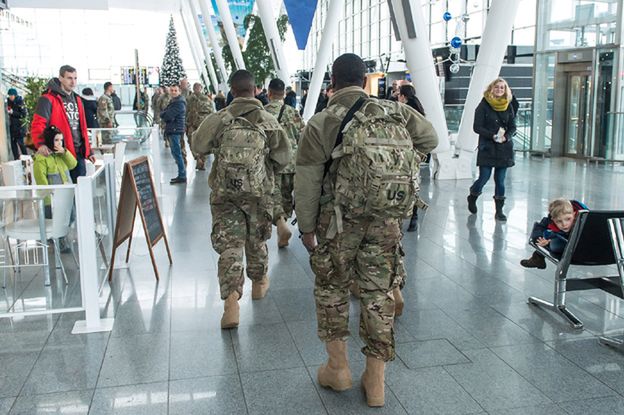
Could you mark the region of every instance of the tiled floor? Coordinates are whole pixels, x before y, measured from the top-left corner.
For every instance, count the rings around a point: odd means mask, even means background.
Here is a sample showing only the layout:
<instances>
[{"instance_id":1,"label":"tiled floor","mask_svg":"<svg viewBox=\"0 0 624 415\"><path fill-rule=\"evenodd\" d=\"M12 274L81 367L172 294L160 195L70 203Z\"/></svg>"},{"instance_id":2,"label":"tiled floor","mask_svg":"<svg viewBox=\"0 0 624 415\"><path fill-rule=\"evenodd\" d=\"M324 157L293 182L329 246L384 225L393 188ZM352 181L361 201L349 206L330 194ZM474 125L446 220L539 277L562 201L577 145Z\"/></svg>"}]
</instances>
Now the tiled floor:
<instances>
[{"instance_id":1,"label":"tiled floor","mask_svg":"<svg viewBox=\"0 0 624 415\"><path fill-rule=\"evenodd\" d=\"M216 253L211 249L207 172L192 173L187 187L163 185L162 209L168 228L175 263L169 268L162 243L156 247L161 280L156 284L145 245L140 236L135 240L130 270L117 270L112 286L101 300L103 313L116 318L113 332L71 336L72 322L82 317L80 313L0 321L0 414L360 414L364 413L413 414L624 414L624 354L600 345L595 335L608 331L615 334L624 332L624 302L598 291L569 294L569 304L585 322L586 330L575 331L553 315L525 303L528 295L551 296L553 267L545 271L525 270L517 262L531 252L526 246L527 230L542 216L548 199L557 196L583 199L592 208L624 208L624 167L591 166L571 160L531 160L520 157L508 176L507 225L493 221L492 182L485 190L476 216L468 216L465 198L470 181L423 182L423 193L431 202L431 210L420 218L419 232L404 235L409 277L404 291L406 310L396 323L397 359L387 366L386 408L375 410L367 408L358 383L364 364L357 335L358 309L353 301L351 324L353 337L349 344L350 362L356 381L353 389L340 394L320 388L315 381L316 368L325 360L324 348L316 336L312 277L306 252L296 237L288 248L277 251L275 238L270 241L271 292L264 300L252 302L248 290L241 301L241 325L237 330L223 331L218 327L222 309L216 276ZM69 302L79 300L79 295L58 285L49 290ZM163 172L174 173L172 161L164 154ZM582 274L594 272L587 268L575 270Z\"/></svg>"}]
</instances>

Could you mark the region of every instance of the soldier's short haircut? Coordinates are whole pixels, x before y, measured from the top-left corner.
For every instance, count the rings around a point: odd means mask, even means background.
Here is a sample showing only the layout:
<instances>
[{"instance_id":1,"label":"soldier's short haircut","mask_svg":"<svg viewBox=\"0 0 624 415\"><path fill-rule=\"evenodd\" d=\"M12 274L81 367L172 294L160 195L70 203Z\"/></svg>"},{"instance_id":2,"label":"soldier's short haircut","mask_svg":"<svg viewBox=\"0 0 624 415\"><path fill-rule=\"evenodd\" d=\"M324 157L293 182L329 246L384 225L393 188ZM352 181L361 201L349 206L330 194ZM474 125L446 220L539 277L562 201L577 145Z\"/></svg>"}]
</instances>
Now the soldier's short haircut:
<instances>
[{"instance_id":1,"label":"soldier's short haircut","mask_svg":"<svg viewBox=\"0 0 624 415\"><path fill-rule=\"evenodd\" d=\"M230 78L230 84L233 94L239 95L242 93L249 93L255 96L255 79L252 73L246 70L238 70L232 74Z\"/></svg>"},{"instance_id":2,"label":"soldier's short haircut","mask_svg":"<svg viewBox=\"0 0 624 415\"><path fill-rule=\"evenodd\" d=\"M268 87L270 91L276 94L283 94L285 90L285 83L280 79L276 78L271 80Z\"/></svg>"},{"instance_id":3,"label":"soldier's short haircut","mask_svg":"<svg viewBox=\"0 0 624 415\"><path fill-rule=\"evenodd\" d=\"M77 70L73 67L69 65L64 65L60 67L59 71L59 75L60 77L64 77L65 73L69 72L70 73L75 73L76 71Z\"/></svg>"},{"instance_id":4,"label":"soldier's short haircut","mask_svg":"<svg viewBox=\"0 0 624 415\"><path fill-rule=\"evenodd\" d=\"M332 65L332 76L335 78L336 86L340 88L348 86L361 86L363 85L366 72L366 66L363 60L358 55L350 53L345 53L337 58Z\"/></svg>"},{"instance_id":5,"label":"soldier's short haircut","mask_svg":"<svg viewBox=\"0 0 624 415\"><path fill-rule=\"evenodd\" d=\"M104 83L104 91L106 91L111 85L112 87L112 83L109 81L108 81Z\"/></svg>"}]
</instances>

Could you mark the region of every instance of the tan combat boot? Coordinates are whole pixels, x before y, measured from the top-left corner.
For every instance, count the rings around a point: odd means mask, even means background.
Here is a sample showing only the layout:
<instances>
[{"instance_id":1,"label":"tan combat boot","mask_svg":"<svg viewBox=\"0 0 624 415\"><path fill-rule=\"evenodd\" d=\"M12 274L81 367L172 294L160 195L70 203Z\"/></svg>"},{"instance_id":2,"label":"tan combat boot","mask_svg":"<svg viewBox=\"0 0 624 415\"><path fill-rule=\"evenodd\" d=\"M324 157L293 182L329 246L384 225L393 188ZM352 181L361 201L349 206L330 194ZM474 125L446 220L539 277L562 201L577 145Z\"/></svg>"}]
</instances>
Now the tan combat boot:
<instances>
[{"instance_id":1,"label":"tan combat boot","mask_svg":"<svg viewBox=\"0 0 624 415\"><path fill-rule=\"evenodd\" d=\"M238 292L232 292L225 301L224 306L224 312L221 321L221 328L224 329L236 328L239 324L239 310L240 308L238 303L239 297Z\"/></svg>"},{"instance_id":2,"label":"tan combat boot","mask_svg":"<svg viewBox=\"0 0 624 415\"><path fill-rule=\"evenodd\" d=\"M276 221L278 240L278 248L282 248L288 246L290 237L291 238L292 234L286 222L285 218L281 217Z\"/></svg>"},{"instance_id":3,"label":"tan combat boot","mask_svg":"<svg viewBox=\"0 0 624 415\"><path fill-rule=\"evenodd\" d=\"M385 362L374 357L367 356L366 361L366 368L361 379L361 383L366 395L368 407L381 407L385 405L384 386L384 378Z\"/></svg>"},{"instance_id":4,"label":"tan combat boot","mask_svg":"<svg viewBox=\"0 0 624 415\"><path fill-rule=\"evenodd\" d=\"M324 387L330 388L336 391L343 391L352 388L352 378L348 363L347 352L347 341L335 340L326 343L326 349L329 357L327 363L321 366L318 370L317 376L319 384Z\"/></svg>"},{"instance_id":5,"label":"tan combat boot","mask_svg":"<svg viewBox=\"0 0 624 415\"><path fill-rule=\"evenodd\" d=\"M265 275L262 280L258 281L252 281L252 300L256 300L264 298L269 288L270 283L269 282L268 276Z\"/></svg>"},{"instance_id":6,"label":"tan combat boot","mask_svg":"<svg viewBox=\"0 0 624 415\"><path fill-rule=\"evenodd\" d=\"M401 316L403 311L404 305L404 300L401 291L399 287L397 287L393 289L393 294L395 302L395 317Z\"/></svg>"}]
</instances>

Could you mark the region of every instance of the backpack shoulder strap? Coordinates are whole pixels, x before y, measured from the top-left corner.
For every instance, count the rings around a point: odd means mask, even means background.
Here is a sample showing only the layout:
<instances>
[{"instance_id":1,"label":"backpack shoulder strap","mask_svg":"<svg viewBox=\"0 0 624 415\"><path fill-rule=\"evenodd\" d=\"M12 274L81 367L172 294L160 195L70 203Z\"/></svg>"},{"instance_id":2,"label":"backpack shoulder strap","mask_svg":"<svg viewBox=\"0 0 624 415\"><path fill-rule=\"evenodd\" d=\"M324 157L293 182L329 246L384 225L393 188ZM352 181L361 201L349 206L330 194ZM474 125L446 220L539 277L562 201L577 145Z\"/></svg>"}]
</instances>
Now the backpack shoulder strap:
<instances>
[{"instance_id":1,"label":"backpack shoulder strap","mask_svg":"<svg viewBox=\"0 0 624 415\"><path fill-rule=\"evenodd\" d=\"M343 141L343 131L345 127L353 118L355 114L362 106L366 102L367 98L361 96L355 103L348 111L341 123L335 142L333 149L339 146ZM324 173L323 177L325 177L329 171L332 163L333 159L330 155L330 158L326 161L324 169Z\"/></svg>"},{"instance_id":2,"label":"backpack shoulder strap","mask_svg":"<svg viewBox=\"0 0 624 415\"><path fill-rule=\"evenodd\" d=\"M279 114L277 118L278 123L281 123L281 120L283 115L286 108L286 104L283 104L283 105L280 110Z\"/></svg>"}]
</instances>

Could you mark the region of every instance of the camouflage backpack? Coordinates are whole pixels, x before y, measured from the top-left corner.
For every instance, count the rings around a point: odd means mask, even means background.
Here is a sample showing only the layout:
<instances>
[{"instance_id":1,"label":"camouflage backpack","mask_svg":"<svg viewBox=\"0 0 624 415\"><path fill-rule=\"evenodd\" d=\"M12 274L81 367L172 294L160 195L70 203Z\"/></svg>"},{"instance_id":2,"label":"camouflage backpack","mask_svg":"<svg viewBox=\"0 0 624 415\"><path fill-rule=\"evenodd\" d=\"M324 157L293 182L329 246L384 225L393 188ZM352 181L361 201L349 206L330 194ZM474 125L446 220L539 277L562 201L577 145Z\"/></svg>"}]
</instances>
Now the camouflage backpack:
<instances>
[{"instance_id":1,"label":"camouflage backpack","mask_svg":"<svg viewBox=\"0 0 624 415\"><path fill-rule=\"evenodd\" d=\"M235 117L228 111L222 111L220 115L225 126L221 135L220 146L216 156L217 168L216 172L217 192L222 196L227 196L238 199L256 199L271 192L272 184L266 168L265 159L268 153L267 138L264 132L244 117L247 113Z\"/></svg>"},{"instance_id":2,"label":"camouflage backpack","mask_svg":"<svg viewBox=\"0 0 624 415\"><path fill-rule=\"evenodd\" d=\"M344 117L332 155L332 159L339 159L334 186L335 204L346 217L404 218L410 215L417 198L419 166L420 158L413 146L411 137L405 126L406 121L395 104L368 98L360 98Z\"/></svg>"}]
</instances>

